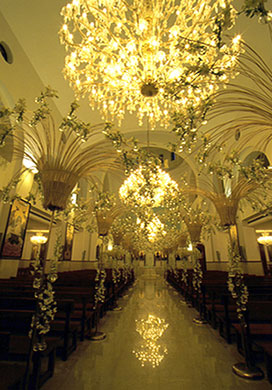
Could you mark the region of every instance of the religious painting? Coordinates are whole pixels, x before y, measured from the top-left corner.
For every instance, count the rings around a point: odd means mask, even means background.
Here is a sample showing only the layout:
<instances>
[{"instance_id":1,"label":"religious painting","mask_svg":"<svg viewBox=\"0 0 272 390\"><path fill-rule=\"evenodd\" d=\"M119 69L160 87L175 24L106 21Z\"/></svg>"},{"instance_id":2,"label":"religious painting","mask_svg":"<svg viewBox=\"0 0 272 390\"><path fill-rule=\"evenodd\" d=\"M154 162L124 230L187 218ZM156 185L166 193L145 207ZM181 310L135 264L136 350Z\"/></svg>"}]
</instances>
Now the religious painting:
<instances>
[{"instance_id":1,"label":"religious painting","mask_svg":"<svg viewBox=\"0 0 272 390\"><path fill-rule=\"evenodd\" d=\"M72 224L68 223L67 222L66 227L65 240L63 252L63 260L71 260L72 256L73 237L74 235L74 227Z\"/></svg>"},{"instance_id":2,"label":"religious painting","mask_svg":"<svg viewBox=\"0 0 272 390\"><path fill-rule=\"evenodd\" d=\"M1 250L1 258L21 259L23 249L25 236L30 208L30 203L26 202L21 199L15 199L12 204L10 210L8 219Z\"/></svg>"}]
</instances>

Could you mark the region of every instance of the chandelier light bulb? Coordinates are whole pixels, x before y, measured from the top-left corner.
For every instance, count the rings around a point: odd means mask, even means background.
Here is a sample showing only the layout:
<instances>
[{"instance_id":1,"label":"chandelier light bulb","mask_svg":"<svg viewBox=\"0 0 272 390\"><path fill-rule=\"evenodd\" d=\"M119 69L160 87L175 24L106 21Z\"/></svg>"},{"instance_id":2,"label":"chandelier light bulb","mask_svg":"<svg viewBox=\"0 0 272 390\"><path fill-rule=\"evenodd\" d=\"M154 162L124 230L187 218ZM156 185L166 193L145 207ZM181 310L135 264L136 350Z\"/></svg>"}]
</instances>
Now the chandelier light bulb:
<instances>
[{"instance_id":1,"label":"chandelier light bulb","mask_svg":"<svg viewBox=\"0 0 272 390\"><path fill-rule=\"evenodd\" d=\"M59 33L61 42L65 47L67 52L64 69L64 77L68 80L78 98L88 96L91 107L97 107L106 120L118 119L120 123L126 112L137 113L139 124L147 117L152 129L159 122L162 126L167 127L173 112L187 113L194 109L216 91L219 85L226 82L237 74L235 66L240 49L240 36L230 39L222 36L223 31L232 27L235 20L236 12L229 1L215 0L130 0L74 0L63 7L61 12L64 22Z\"/></svg>"},{"instance_id":2,"label":"chandelier light bulb","mask_svg":"<svg viewBox=\"0 0 272 390\"><path fill-rule=\"evenodd\" d=\"M35 235L30 237L30 240L32 244L38 245L45 244L47 242L48 238L46 236L42 236L44 235L38 233L38 234Z\"/></svg>"},{"instance_id":3,"label":"chandelier light bulb","mask_svg":"<svg viewBox=\"0 0 272 390\"><path fill-rule=\"evenodd\" d=\"M153 208L154 207L158 207L169 201L177 196L179 189L177 183L171 179L170 175L164 171L157 165L152 165L152 161L145 165L141 165L136 170L132 171L130 175L119 189L119 195L121 199L126 206L131 206L136 208L143 207Z\"/></svg>"},{"instance_id":4,"label":"chandelier light bulb","mask_svg":"<svg viewBox=\"0 0 272 390\"><path fill-rule=\"evenodd\" d=\"M270 234L267 232L262 232L262 236L258 237L257 240L260 244L265 245L267 246L272 245L272 236L270 232Z\"/></svg>"}]
</instances>

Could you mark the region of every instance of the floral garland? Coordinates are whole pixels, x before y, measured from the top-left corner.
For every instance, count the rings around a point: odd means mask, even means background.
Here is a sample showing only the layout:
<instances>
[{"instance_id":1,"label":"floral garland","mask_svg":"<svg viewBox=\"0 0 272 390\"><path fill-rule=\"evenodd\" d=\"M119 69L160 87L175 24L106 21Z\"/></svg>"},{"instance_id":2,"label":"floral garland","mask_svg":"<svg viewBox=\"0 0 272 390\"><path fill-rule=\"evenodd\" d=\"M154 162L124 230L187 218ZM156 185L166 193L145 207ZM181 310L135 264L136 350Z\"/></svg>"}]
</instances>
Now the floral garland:
<instances>
[{"instance_id":1,"label":"floral garland","mask_svg":"<svg viewBox=\"0 0 272 390\"><path fill-rule=\"evenodd\" d=\"M130 274L131 271L128 265L125 264L123 270L123 275L125 283L126 284L127 284Z\"/></svg>"},{"instance_id":2,"label":"floral garland","mask_svg":"<svg viewBox=\"0 0 272 390\"><path fill-rule=\"evenodd\" d=\"M34 291L34 296L37 300L37 308L36 313L32 316L31 328L29 332L29 337L35 336L33 347L33 351L43 351L48 347L44 339L44 335L50 331L50 323L54 318L57 311L57 304L54 298L53 284L57 279L57 262L62 252L61 235L60 230L57 234L56 243L54 249L54 254L53 258L50 262L50 269L48 275L45 277L43 266L39 258L40 251L38 251L36 261L31 264L31 274L34 275L33 285Z\"/></svg>"},{"instance_id":3,"label":"floral garland","mask_svg":"<svg viewBox=\"0 0 272 390\"><path fill-rule=\"evenodd\" d=\"M249 296L247 286L245 285L243 276L240 265L241 257L238 248L237 244L229 245L229 260L230 260L228 276L228 288L233 298L236 302L238 319L243 322L244 318L244 314L247 308L248 296Z\"/></svg>"},{"instance_id":4,"label":"floral garland","mask_svg":"<svg viewBox=\"0 0 272 390\"><path fill-rule=\"evenodd\" d=\"M178 252L178 253L181 259L182 273L181 277L181 281L185 284L186 288L188 285L188 254L181 256L180 255L180 254L182 250ZM181 248L188 252L190 252L185 248Z\"/></svg>"},{"instance_id":5,"label":"floral garland","mask_svg":"<svg viewBox=\"0 0 272 390\"><path fill-rule=\"evenodd\" d=\"M198 292L199 293L201 293L201 288L203 276L203 274L202 270L201 265L198 260L197 262L196 260L193 270L193 277L192 282L194 290Z\"/></svg>"},{"instance_id":6,"label":"floral garland","mask_svg":"<svg viewBox=\"0 0 272 390\"><path fill-rule=\"evenodd\" d=\"M106 272L103 267L102 269L98 269L96 274L95 281L96 285L95 286L95 294L94 301L95 299L94 309L96 309L97 308L99 303L103 303L105 300L105 294L106 290L105 286Z\"/></svg>"},{"instance_id":7,"label":"floral garland","mask_svg":"<svg viewBox=\"0 0 272 390\"><path fill-rule=\"evenodd\" d=\"M203 274L201 265L199 261L199 258L200 252L197 248L193 248L192 254L193 266L193 275L192 282L194 290L198 292L199 293L201 293L201 287L203 278Z\"/></svg>"},{"instance_id":8,"label":"floral garland","mask_svg":"<svg viewBox=\"0 0 272 390\"><path fill-rule=\"evenodd\" d=\"M121 271L118 267L114 267L112 270L112 276L113 282L115 285L120 283L121 279Z\"/></svg>"}]
</instances>

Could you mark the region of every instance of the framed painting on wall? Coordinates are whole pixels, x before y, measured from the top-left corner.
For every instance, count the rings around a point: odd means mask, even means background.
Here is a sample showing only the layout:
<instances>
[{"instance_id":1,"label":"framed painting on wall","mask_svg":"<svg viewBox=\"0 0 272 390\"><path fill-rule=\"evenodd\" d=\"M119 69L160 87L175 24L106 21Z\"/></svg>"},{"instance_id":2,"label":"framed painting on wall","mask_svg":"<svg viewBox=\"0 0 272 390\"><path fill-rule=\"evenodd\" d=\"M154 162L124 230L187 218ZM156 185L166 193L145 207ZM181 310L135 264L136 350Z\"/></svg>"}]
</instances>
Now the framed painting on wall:
<instances>
[{"instance_id":1,"label":"framed painting on wall","mask_svg":"<svg viewBox=\"0 0 272 390\"><path fill-rule=\"evenodd\" d=\"M6 229L5 231L1 249L1 258L20 259L22 255L24 243L25 236L29 214L30 208L30 204L22 199L15 199L12 204L10 208Z\"/></svg>"},{"instance_id":2,"label":"framed painting on wall","mask_svg":"<svg viewBox=\"0 0 272 390\"><path fill-rule=\"evenodd\" d=\"M67 222L66 227L65 240L63 252L63 260L69 261L72 257L73 235L74 237L74 227L72 224L68 223Z\"/></svg>"}]
</instances>

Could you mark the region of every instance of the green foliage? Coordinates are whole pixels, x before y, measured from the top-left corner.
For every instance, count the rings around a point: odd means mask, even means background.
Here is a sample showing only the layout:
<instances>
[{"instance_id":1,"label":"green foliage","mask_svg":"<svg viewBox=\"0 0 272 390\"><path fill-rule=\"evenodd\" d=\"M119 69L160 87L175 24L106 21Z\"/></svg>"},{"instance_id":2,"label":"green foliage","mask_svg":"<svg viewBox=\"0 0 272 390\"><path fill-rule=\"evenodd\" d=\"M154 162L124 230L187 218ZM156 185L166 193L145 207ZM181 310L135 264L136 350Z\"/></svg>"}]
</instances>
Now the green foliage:
<instances>
[{"instance_id":1,"label":"green foliage","mask_svg":"<svg viewBox=\"0 0 272 390\"><path fill-rule=\"evenodd\" d=\"M267 21L268 10L265 7L266 0L244 0L244 2L243 6L241 10L241 13L243 13L248 17L252 18L255 16L261 17L263 21Z\"/></svg>"},{"instance_id":2,"label":"green foliage","mask_svg":"<svg viewBox=\"0 0 272 390\"><path fill-rule=\"evenodd\" d=\"M112 193L101 191L97 191L94 204L94 212L106 212L112 209L116 204L116 196Z\"/></svg>"},{"instance_id":3,"label":"green foliage","mask_svg":"<svg viewBox=\"0 0 272 390\"><path fill-rule=\"evenodd\" d=\"M229 246L229 263L228 284L228 288L233 298L236 302L237 308L236 308L239 321L244 321L244 314L246 310L247 306L248 298L248 290L244 282L244 280L240 265L241 259L239 252L238 245L236 242L232 242Z\"/></svg>"},{"instance_id":4,"label":"green foliage","mask_svg":"<svg viewBox=\"0 0 272 390\"><path fill-rule=\"evenodd\" d=\"M186 113L177 112L172 116L172 120L173 126L171 131L176 134L179 140L176 144L172 144L172 149L173 151L177 150L181 152L183 151L191 153L192 149L201 138L198 132L199 129L202 124L206 123L206 117L208 110L212 107L213 101L212 97L209 97L201 102L196 109L194 106L189 107Z\"/></svg>"}]
</instances>

